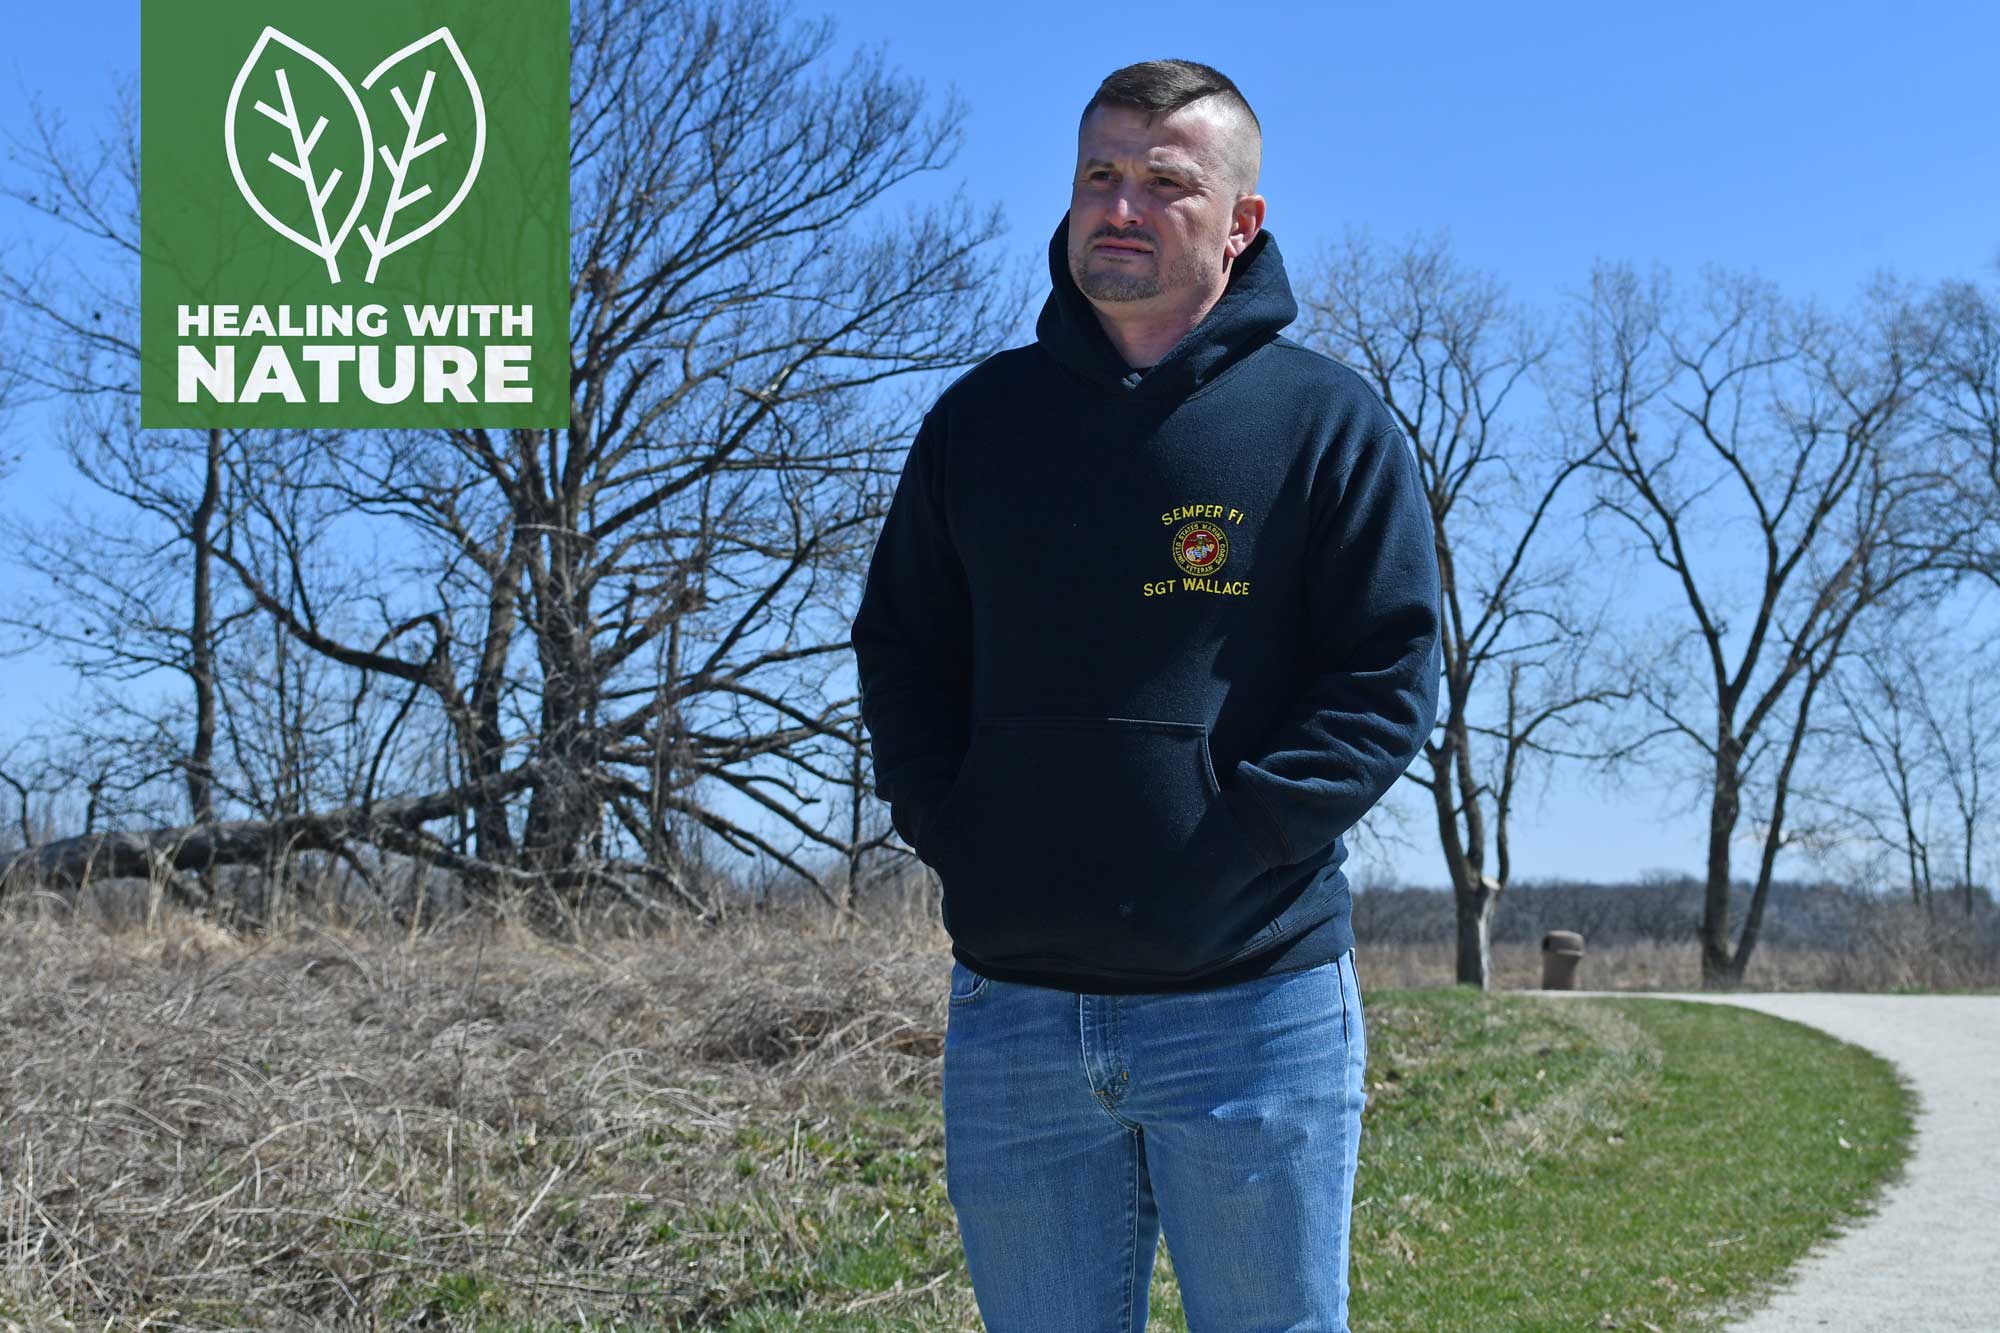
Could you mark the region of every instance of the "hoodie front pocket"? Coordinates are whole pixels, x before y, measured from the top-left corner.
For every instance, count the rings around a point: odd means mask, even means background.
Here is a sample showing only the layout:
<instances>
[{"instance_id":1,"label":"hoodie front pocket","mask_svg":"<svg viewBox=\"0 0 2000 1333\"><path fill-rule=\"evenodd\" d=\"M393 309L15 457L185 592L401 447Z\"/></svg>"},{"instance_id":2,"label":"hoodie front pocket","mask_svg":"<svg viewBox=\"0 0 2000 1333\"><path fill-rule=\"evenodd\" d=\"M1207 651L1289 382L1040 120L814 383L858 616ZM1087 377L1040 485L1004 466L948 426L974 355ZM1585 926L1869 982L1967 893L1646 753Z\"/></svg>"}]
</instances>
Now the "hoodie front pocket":
<instances>
[{"instance_id":1,"label":"hoodie front pocket","mask_svg":"<svg viewBox=\"0 0 2000 1333\"><path fill-rule=\"evenodd\" d=\"M943 885L945 925L955 940L982 959L1065 959L1115 972L1183 974L1234 953L1266 926L1264 904L1250 889L1262 870L1220 792L1204 725L1155 719L1034 716L982 719L955 785L936 812L933 844Z\"/></svg>"}]
</instances>

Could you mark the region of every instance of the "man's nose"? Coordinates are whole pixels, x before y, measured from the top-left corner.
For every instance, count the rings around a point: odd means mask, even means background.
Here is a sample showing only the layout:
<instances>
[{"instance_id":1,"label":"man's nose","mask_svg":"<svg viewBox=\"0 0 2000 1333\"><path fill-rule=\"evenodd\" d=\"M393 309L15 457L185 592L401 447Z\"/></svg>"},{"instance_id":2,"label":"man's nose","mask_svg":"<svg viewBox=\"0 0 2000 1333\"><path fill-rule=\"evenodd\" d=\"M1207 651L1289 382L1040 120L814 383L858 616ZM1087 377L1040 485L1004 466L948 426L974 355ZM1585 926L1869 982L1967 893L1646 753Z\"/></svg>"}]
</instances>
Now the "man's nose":
<instances>
[{"instance_id":1,"label":"man's nose","mask_svg":"<svg viewBox=\"0 0 2000 1333\"><path fill-rule=\"evenodd\" d=\"M1141 221L1141 216L1132 199L1132 192L1129 187L1122 185L1113 190L1107 205L1106 219L1111 226L1122 230Z\"/></svg>"}]
</instances>

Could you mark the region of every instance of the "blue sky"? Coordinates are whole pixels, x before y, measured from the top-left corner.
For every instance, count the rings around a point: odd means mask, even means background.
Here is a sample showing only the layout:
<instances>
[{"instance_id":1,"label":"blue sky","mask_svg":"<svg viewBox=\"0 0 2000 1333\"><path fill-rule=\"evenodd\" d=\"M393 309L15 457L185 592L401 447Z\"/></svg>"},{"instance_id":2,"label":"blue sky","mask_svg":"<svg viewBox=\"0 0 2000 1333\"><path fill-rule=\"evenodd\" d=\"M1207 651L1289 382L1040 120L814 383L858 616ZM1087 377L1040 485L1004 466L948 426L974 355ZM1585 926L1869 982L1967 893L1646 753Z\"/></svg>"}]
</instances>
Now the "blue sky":
<instances>
[{"instance_id":1,"label":"blue sky","mask_svg":"<svg viewBox=\"0 0 2000 1333\"><path fill-rule=\"evenodd\" d=\"M1584 5L1320 4L1249 9L1179 3L1115 6L1026 2L995 7L847 0L835 7L794 4L797 16L829 13L837 20L836 60L857 45L880 45L890 66L921 79L937 103L953 89L966 101L965 143L950 171L904 196L913 202L962 186L976 204L1000 203L1009 222L1006 253L1042 274L1045 239L1066 205L1077 113L1103 75L1133 60L1175 55L1214 64L1238 82L1263 122L1266 225L1294 262L1356 225L1385 241L1446 229L1462 261L1495 274L1521 302L1550 309L1583 283L1595 258L1664 264L1690 283L1704 262L1762 273L1789 293L1843 304L1879 269L1917 280L1992 275L2000 252L2000 131L1990 90L2000 41L2000 7L1961 3ZM30 90L83 131L102 117L112 74L138 66L138 4L74 0L64 5L11 5L0 57L0 128L20 131ZM1515 849L1517 874L1627 876L1651 867L1698 868L1705 815L1668 812L1642 789L1597 797L1559 773L1544 803L1521 811ZM29 457L4 503L39 510L75 488L25 413L9 433ZM12 663L0 716L0 743L70 686L56 671ZM1428 855L1382 851L1383 863L1407 883L1441 882ZM0 247L24 225L20 211L0 206Z\"/></svg>"},{"instance_id":2,"label":"blue sky","mask_svg":"<svg viewBox=\"0 0 2000 1333\"><path fill-rule=\"evenodd\" d=\"M1842 297L1877 266L1927 278L1990 264L1999 252L2000 145L1990 91L2000 34L2000 8L1959 3L1881 6L1776 4L1638 6L1331 3L1254 9L1245 22L1208 3L1117 7L1037 3L1009 5L1007 22L968 22L966 7L851 0L836 11L847 37L885 40L891 57L939 91L954 84L971 105L963 167L970 189L1000 198L1037 245L1064 208L1077 112L1103 74L1129 61L1173 54L1217 65L1243 88L1263 124L1266 223L1294 254L1354 223L1386 236L1447 227L1467 260L1495 271L1524 298L1537 301L1579 281L1594 256L1655 260L1689 271L1707 259L1761 271L1789 289Z\"/></svg>"}]
</instances>

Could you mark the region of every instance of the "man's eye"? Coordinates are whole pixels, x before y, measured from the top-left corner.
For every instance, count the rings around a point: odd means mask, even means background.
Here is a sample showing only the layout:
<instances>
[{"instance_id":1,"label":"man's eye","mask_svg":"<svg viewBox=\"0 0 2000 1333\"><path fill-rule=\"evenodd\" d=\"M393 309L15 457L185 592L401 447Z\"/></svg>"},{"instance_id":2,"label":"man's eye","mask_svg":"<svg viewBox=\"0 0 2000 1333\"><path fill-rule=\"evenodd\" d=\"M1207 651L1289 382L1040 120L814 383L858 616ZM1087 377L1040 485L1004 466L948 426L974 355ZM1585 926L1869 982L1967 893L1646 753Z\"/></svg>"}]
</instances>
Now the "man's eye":
<instances>
[{"instance_id":1,"label":"man's eye","mask_svg":"<svg viewBox=\"0 0 2000 1333\"><path fill-rule=\"evenodd\" d=\"M1155 180L1170 187L1178 186L1178 182L1172 178L1164 176L1156 176Z\"/></svg>"}]
</instances>

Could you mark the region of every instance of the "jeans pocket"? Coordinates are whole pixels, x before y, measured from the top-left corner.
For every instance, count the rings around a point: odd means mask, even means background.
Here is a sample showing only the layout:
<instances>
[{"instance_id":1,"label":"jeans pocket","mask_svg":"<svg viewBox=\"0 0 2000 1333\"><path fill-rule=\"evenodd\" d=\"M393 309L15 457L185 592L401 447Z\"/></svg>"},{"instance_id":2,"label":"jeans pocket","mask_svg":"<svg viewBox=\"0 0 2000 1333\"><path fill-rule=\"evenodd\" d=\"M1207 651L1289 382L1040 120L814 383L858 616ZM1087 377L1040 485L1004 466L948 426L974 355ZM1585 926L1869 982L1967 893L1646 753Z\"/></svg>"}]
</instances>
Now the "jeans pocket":
<instances>
[{"instance_id":1,"label":"jeans pocket","mask_svg":"<svg viewBox=\"0 0 2000 1333\"><path fill-rule=\"evenodd\" d=\"M962 962L954 958L951 970L949 1004L957 1005L974 1001L985 993L990 984L990 979L965 966Z\"/></svg>"},{"instance_id":2,"label":"jeans pocket","mask_svg":"<svg viewBox=\"0 0 2000 1333\"><path fill-rule=\"evenodd\" d=\"M1354 1056L1354 1063L1365 1064L1365 1022L1357 977L1354 966L1354 952L1351 947L1338 961L1342 971L1343 1037Z\"/></svg>"}]
</instances>

